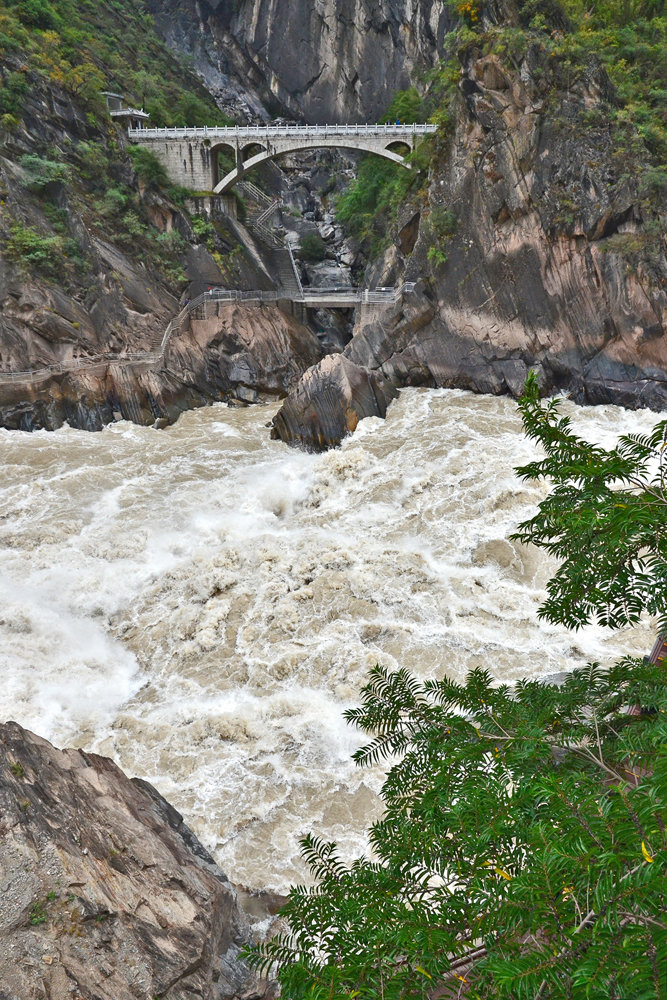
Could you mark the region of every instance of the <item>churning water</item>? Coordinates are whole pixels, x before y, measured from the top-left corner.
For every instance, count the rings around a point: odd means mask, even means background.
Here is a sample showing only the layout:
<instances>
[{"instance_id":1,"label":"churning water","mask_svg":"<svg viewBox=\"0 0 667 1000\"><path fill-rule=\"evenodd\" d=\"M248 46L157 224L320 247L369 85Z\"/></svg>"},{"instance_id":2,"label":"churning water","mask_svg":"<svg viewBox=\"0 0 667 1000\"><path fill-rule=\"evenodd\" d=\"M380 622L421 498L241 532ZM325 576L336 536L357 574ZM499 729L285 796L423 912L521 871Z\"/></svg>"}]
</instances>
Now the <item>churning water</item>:
<instances>
[{"instance_id":1,"label":"churning water","mask_svg":"<svg viewBox=\"0 0 667 1000\"><path fill-rule=\"evenodd\" d=\"M380 773L355 769L349 756L361 740L342 720L342 709L356 702L367 672L374 664L405 665L421 676L463 677L472 666L485 665L499 680L548 675L595 658L608 662L621 651L644 652L652 643L649 628L614 635L594 627L576 635L538 621L536 611L553 566L542 553L510 543L507 537L546 492L541 486L521 484L512 467L531 459L535 449L523 437L514 401L454 391L405 390L384 420L367 419L341 449L319 456L306 455L269 440L266 424L275 408L232 409L221 405L189 412L164 433L121 422L96 435L68 429L30 434L0 431L0 658L3 719L13 718L58 745L75 745L113 757L126 772L148 778L184 815L236 883L279 890L305 875L298 856L298 838L309 830L338 841L348 856L365 849L364 830L376 811ZM580 432L609 445L623 432L650 428L657 415L608 407L582 409L566 404Z\"/></svg>"}]
</instances>

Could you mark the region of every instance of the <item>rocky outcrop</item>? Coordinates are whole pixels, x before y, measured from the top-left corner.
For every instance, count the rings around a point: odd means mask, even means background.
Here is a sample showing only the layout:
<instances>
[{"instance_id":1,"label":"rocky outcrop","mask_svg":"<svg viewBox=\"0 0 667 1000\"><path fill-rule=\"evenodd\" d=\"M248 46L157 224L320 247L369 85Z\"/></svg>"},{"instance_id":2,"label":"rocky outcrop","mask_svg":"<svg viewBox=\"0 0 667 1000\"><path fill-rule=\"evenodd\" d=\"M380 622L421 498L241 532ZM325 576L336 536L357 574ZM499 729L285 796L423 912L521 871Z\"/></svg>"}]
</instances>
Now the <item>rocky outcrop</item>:
<instances>
[{"instance_id":1,"label":"rocky outcrop","mask_svg":"<svg viewBox=\"0 0 667 1000\"><path fill-rule=\"evenodd\" d=\"M150 0L149 7L155 16L157 30L172 48L193 58L198 73L226 110L256 115L261 112L248 88L259 94L271 114L281 111L313 123L374 121L385 112L397 90L409 86L413 70L432 66L442 50L443 38L453 22L447 5L435 0L292 0L211 0L207 4L189 0Z\"/></svg>"},{"instance_id":2,"label":"rocky outcrop","mask_svg":"<svg viewBox=\"0 0 667 1000\"><path fill-rule=\"evenodd\" d=\"M388 404L396 395L394 386L379 374L359 366L340 354L328 356L308 371L287 398L273 420L271 437L315 451L322 451L339 444L346 435L354 431L359 421L368 416L385 416Z\"/></svg>"},{"instance_id":3,"label":"rocky outcrop","mask_svg":"<svg viewBox=\"0 0 667 1000\"><path fill-rule=\"evenodd\" d=\"M565 389L579 402L663 408L667 405L667 267L654 210L641 197L639 178L633 178L614 143L607 112L613 94L604 72L592 64L582 82L570 93L546 91L540 55L530 49L517 73L494 56L475 53L463 68L458 126L442 166L431 177L428 211L423 212L414 250L403 255L397 247L386 262L399 279L427 278L389 327L361 316L348 352L351 359L380 369L397 384L453 385L481 391L519 393L528 368L537 367L545 389ZM415 310L424 320L415 330ZM452 213L443 227L443 212Z\"/></svg>"},{"instance_id":4,"label":"rocky outcrop","mask_svg":"<svg viewBox=\"0 0 667 1000\"><path fill-rule=\"evenodd\" d=\"M195 996L203 1000L253 1000L273 995L266 981L258 981L239 957L240 948L250 940L249 926L230 883L175 810L146 781L128 779L111 760L78 750L60 750L12 722L0 726L0 873L0 997L4 1000L67 1000L75 996L87 1000L183 1000Z\"/></svg>"},{"instance_id":5,"label":"rocky outcrop","mask_svg":"<svg viewBox=\"0 0 667 1000\"><path fill-rule=\"evenodd\" d=\"M209 303L207 319L189 318L173 335L161 360L157 363L110 361L32 383L0 384L0 425L14 430L55 429L66 421L72 426L94 431L115 420L126 419L140 424L164 426L175 421L182 411L217 401L255 402L272 397L283 397L302 374L322 357L323 349L312 332L279 306L235 303Z\"/></svg>"},{"instance_id":6,"label":"rocky outcrop","mask_svg":"<svg viewBox=\"0 0 667 1000\"><path fill-rule=\"evenodd\" d=\"M517 68L506 65L497 55L471 51L462 69L455 129L430 176L427 205L405 205L400 218L396 242L367 273L369 284L391 285L413 280L417 285L396 309L363 306L357 315L353 337L343 356L364 370L377 372L394 387L417 385L467 388L479 392L520 394L528 371L535 368L546 391L565 390L579 403L612 403L632 407L667 408L667 266L657 210L642 193L640 173L616 147L609 112L615 96L605 73L593 63L573 90L560 92L538 50L532 48ZM290 393L289 424L308 426L307 444L329 440L330 400L319 407L311 397L318 380L307 371L302 384Z\"/></svg>"}]
</instances>

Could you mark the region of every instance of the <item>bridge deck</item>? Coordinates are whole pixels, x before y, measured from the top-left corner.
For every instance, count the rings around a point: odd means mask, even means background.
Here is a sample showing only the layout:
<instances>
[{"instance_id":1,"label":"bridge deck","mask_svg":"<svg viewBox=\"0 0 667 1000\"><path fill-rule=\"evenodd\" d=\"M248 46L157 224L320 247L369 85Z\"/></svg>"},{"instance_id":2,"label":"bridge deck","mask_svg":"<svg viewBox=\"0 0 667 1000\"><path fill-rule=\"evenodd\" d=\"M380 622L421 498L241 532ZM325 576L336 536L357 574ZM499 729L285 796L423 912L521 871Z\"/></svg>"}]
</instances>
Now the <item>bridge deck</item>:
<instances>
[{"instance_id":1,"label":"bridge deck","mask_svg":"<svg viewBox=\"0 0 667 1000\"><path fill-rule=\"evenodd\" d=\"M398 140L404 137L432 134L438 130L436 124L380 124L362 125L323 125L317 126L303 125L255 126L229 126L176 127L128 129L129 139L173 138L214 139L219 138L231 141L255 139L259 140L311 138L324 137L394 137Z\"/></svg>"}]
</instances>

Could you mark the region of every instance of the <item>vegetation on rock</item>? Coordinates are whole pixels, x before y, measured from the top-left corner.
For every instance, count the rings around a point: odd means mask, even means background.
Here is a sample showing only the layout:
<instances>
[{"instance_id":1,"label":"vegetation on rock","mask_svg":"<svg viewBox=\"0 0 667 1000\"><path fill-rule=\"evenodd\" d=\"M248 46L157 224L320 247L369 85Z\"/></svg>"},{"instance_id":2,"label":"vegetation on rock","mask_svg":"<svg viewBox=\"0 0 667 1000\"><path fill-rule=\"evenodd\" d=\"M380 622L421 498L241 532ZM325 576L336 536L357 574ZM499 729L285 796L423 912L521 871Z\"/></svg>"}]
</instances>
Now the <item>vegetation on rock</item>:
<instances>
[{"instance_id":1,"label":"vegetation on rock","mask_svg":"<svg viewBox=\"0 0 667 1000\"><path fill-rule=\"evenodd\" d=\"M19 73L2 74L0 90L0 114L14 116L16 126L21 115L22 99L27 91L27 74L35 73L60 86L84 103L90 114L101 120L107 105L99 92L105 89L122 91L130 103L146 109L151 115L153 125L185 125L226 123L209 94L194 75L159 40L152 26L152 18L143 3L136 4L121 0L100 4L87 0L9 0L0 11L0 57L19 53L23 61Z\"/></svg>"},{"instance_id":2,"label":"vegetation on rock","mask_svg":"<svg viewBox=\"0 0 667 1000\"><path fill-rule=\"evenodd\" d=\"M327 255L326 244L318 232L308 232L301 238L299 246L299 256L307 262L316 263L323 261Z\"/></svg>"},{"instance_id":3,"label":"vegetation on rock","mask_svg":"<svg viewBox=\"0 0 667 1000\"><path fill-rule=\"evenodd\" d=\"M417 85L396 95L385 120L429 120L441 126L437 136L424 142L411 158L416 169L410 176L400 166L364 159L356 179L338 201L338 216L354 236L365 241L371 257L385 249L407 196L417 204L425 201L429 167L436 168L446 156L455 121L465 120L459 85L470 60L493 53L514 74L521 70L544 101L544 113L558 126L578 130L583 138L597 131L611 150L609 185L636 184L638 197L651 213L662 206L667 185L667 25L662 0L596 0L590 5L578 0L512 0L493 8L477 3L451 3L459 24L444 40L445 57L438 66L418 79ZM576 115L570 103L593 70L601 67L606 74L606 90L594 108L582 104ZM571 191L560 191L561 209L555 225L568 231L579 209ZM649 236L645 249L649 252L655 240ZM434 243L434 258L442 254Z\"/></svg>"},{"instance_id":4,"label":"vegetation on rock","mask_svg":"<svg viewBox=\"0 0 667 1000\"><path fill-rule=\"evenodd\" d=\"M59 283L76 297L96 295L101 266L90 238L110 241L178 293L185 286L185 250L198 239L183 208L188 191L170 183L163 166L145 147L125 147L121 130L113 125L101 90L121 90L129 105L147 107L153 125L228 123L198 79L158 38L145 5L118 0L101 5L83 0L12 0L0 9L0 145L5 163L0 211L0 232L8 259L17 264L24 276ZM210 249L219 254L232 252L234 240L214 234Z\"/></svg>"}]
</instances>

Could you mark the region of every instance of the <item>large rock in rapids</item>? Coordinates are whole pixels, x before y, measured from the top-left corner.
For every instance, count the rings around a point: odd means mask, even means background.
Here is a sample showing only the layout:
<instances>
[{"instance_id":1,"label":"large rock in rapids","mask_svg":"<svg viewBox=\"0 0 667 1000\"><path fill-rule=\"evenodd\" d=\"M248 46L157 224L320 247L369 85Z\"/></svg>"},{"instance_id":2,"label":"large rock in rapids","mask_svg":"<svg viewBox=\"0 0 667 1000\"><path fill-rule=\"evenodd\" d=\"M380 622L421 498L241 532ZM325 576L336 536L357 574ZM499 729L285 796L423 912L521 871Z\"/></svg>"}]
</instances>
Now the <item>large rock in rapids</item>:
<instances>
[{"instance_id":1,"label":"large rock in rapids","mask_svg":"<svg viewBox=\"0 0 667 1000\"><path fill-rule=\"evenodd\" d=\"M344 356L336 354L325 357L320 363L309 369L291 392L274 418L271 436L292 444L297 444L309 450L320 451L339 444L344 436L353 431L361 419L370 416L385 417L388 404L396 393L394 387L380 374L356 365Z\"/></svg>"},{"instance_id":2,"label":"large rock in rapids","mask_svg":"<svg viewBox=\"0 0 667 1000\"><path fill-rule=\"evenodd\" d=\"M128 779L111 760L79 750L60 750L12 722L0 726L0 1000L118 1000L258 998L271 995L267 982L258 981L237 955L250 936L247 921L229 882L174 809L146 781Z\"/></svg>"}]
</instances>

